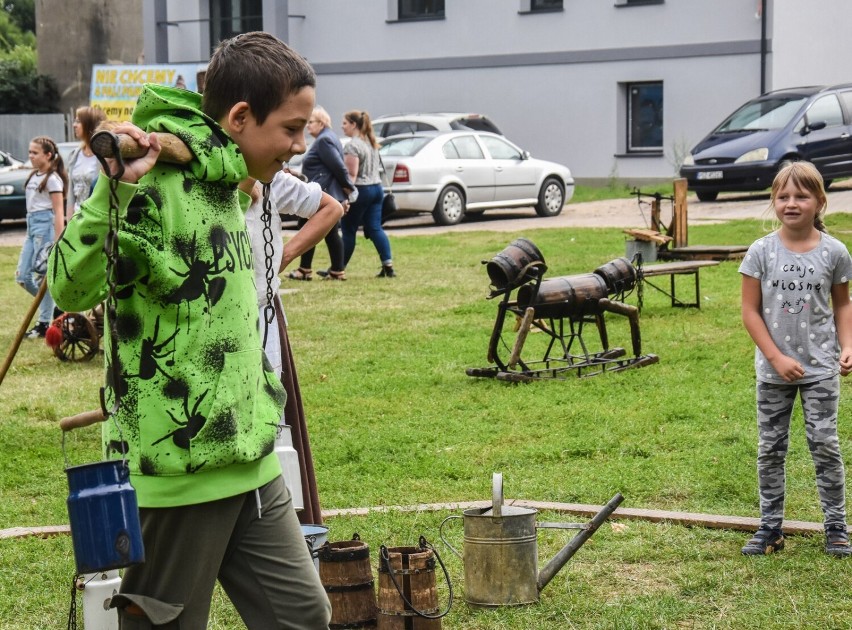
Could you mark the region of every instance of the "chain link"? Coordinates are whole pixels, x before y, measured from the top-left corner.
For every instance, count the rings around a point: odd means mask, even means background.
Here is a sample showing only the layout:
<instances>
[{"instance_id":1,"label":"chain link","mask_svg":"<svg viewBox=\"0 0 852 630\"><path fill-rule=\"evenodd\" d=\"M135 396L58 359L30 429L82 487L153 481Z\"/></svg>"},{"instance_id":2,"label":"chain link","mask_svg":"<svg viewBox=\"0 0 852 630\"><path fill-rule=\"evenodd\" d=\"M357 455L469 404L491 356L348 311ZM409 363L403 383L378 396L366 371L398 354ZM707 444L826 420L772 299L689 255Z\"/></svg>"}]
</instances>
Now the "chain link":
<instances>
[{"instance_id":1,"label":"chain link","mask_svg":"<svg viewBox=\"0 0 852 630\"><path fill-rule=\"evenodd\" d=\"M77 602L76 598L77 596L79 575L75 575L72 580L71 591L71 598L69 614L67 624L67 630L77 630Z\"/></svg>"},{"instance_id":2,"label":"chain link","mask_svg":"<svg viewBox=\"0 0 852 630\"><path fill-rule=\"evenodd\" d=\"M117 303L116 290L118 278L119 240L120 216L118 190L119 182L124 173L124 166L121 156L118 138L112 134L108 134L111 154L116 163L115 172L111 175L110 165L102 154L96 153L97 157L109 179L108 231L105 237L103 250L106 258L105 276L108 290L105 302L105 325L109 330L109 346L108 369L112 377L112 406L107 408L107 383L100 391L101 406L106 418L112 418L117 428L122 446L122 457L126 456L122 429L116 418L120 403L121 381L121 368L118 354L116 318L117 312Z\"/></svg>"},{"instance_id":3,"label":"chain link","mask_svg":"<svg viewBox=\"0 0 852 630\"><path fill-rule=\"evenodd\" d=\"M264 328L262 348L266 348L269 329L275 318L273 282L275 274L273 267L273 260L274 252L272 226L272 212L270 196L272 186L268 183L263 183L262 218L263 228L262 232L264 244L265 273L266 283L266 299L263 311L265 327Z\"/></svg>"}]
</instances>

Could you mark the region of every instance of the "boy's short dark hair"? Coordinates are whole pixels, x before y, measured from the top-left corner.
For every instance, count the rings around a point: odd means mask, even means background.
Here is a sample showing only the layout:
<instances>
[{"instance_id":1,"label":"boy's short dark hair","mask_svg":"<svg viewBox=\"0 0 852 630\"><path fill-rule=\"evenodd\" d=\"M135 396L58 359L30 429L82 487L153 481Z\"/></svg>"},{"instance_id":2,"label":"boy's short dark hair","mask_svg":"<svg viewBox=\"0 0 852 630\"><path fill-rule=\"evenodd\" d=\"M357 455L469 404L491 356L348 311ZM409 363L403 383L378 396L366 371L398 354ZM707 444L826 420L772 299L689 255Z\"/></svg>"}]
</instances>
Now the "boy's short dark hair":
<instances>
[{"instance_id":1,"label":"boy's short dark hair","mask_svg":"<svg viewBox=\"0 0 852 630\"><path fill-rule=\"evenodd\" d=\"M286 44L271 34L259 31L241 34L219 43L211 58L206 74L202 103L203 112L218 122L234 104L243 101L248 103L258 124L263 124L267 116L290 96L303 88L316 86L316 76L314 70L304 58Z\"/></svg>"}]
</instances>

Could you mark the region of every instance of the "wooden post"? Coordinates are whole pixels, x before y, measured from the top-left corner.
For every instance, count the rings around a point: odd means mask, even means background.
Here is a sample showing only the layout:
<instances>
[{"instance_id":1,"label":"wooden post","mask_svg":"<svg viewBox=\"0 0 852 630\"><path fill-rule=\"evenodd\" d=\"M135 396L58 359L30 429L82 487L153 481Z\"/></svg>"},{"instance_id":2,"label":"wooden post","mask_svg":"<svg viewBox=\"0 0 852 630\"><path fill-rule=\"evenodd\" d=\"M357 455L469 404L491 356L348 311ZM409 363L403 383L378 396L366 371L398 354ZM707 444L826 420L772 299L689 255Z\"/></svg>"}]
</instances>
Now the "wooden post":
<instances>
[{"instance_id":1,"label":"wooden post","mask_svg":"<svg viewBox=\"0 0 852 630\"><path fill-rule=\"evenodd\" d=\"M41 282L38 290L24 318L16 336L0 370L0 383L2 383L26 333L31 321L37 310L47 290L46 279L44 277Z\"/></svg>"},{"instance_id":2,"label":"wooden post","mask_svg":"<svg viewBox=\"0 0 852 630\"><path fill-rule=\"evenodd\" d=\"M674 195L674 209L672 225L669 232L674 238L673 248L687 247L688 243L687 201L687 180L684 178L680 178L673 181Z\"/></svg>"},{"instance_id":3,"label":"wooden post","mask_svg":"<svg viewBox=\"0 0 852 630\"><path fill-rule=\"evenodd\" d=\"M655 198L651 201L651 229L659 232L663 232L663 225L660 218L660 203L659 199Z\"/></svg>"}]
</instances>

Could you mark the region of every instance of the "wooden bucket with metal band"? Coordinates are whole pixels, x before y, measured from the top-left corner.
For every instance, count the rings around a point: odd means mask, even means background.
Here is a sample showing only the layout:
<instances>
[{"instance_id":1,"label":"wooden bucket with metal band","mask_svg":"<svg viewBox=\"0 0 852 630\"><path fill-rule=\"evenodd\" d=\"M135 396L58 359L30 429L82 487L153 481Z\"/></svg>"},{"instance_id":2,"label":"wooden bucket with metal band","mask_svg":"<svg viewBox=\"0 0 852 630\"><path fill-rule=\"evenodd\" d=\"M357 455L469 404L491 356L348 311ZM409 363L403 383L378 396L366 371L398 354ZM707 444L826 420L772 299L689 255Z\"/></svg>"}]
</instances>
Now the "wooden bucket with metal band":
<instances>
[{"instance_id":1,"label":"wooden bucket with metal band","mask_svg":"<svg viewBox=\"0 0 852 630\"><path fill-rule=\"evenodd\" d=\"M378 630L440 630L442 626L440 619L448 613L453 602L452 589L446 568L434 549L421 535L419 547L381 547L379 562L378 624ZM435 572L436 558L441 565L449 590L449 601L445 611L440 611Z\"/></svg>"},{"instance_id":2,"label":"wooden bucket with metal band","mask_svg":"<svg viewBox=\"0 0 852 630\"><path fill-rule=\"evenodd\" d=\"M530 279L528 273L534 264L544 268L544 257L536 245L526 238L516 238L504 250L493 257L491 261L485 261L487 272L492 285L495 289L502 290L516 286Z\"/></svg>"},{"instance_id":3,"label":"wooden bucket with metal band","mask_svg":"<svg viewBox=\"0 0 852 630\"><path fill-rule=\"evenodd\" d=\"M330 629L358 628L375 627L377 623L377 609L373 575L369 557L370 553L368 545L360 541L357 532L350 541L330 542L322 546L318 551L319 567L319 575L332 607Z\"/></svg>"},{"instance_id":4,"label":"wooden bucket with metal band","mask_svg":"<svg viewBox=\"0 0 852 630\"><path fill-rule=\"evenodd\" d=\"M629 291L635 286L637 279L637 270L627 258L622 257L613 260L595 269L594 273L602 277L605 281L610 295L615 295Z\"/></svg>"}]
</instances>

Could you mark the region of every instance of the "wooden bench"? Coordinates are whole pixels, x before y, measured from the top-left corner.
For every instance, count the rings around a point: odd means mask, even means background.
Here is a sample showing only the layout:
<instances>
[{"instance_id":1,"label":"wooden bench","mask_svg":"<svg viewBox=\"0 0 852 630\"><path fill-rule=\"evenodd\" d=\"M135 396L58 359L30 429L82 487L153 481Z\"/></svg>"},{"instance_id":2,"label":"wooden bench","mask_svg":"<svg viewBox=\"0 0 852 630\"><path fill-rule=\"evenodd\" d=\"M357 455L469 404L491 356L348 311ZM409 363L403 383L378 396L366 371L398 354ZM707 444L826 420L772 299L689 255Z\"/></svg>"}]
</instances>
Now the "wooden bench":
<instances>
[{"instance_id":1,"label":"wooden bench","mask_svg":"<svg viewBox=\"0 0 852 630\"><path fill-rule=\"evenodd\" d=\"M690 260L648 265L642 266L642 275L645 279L645 283L671 298L671 307L689 307L700 308L700 291L699 272L701 268L718 265L720 261L708 260ZM676 296L676 284L675 277L679 275L690 275L694 276L695 294L695 301L691 303L681 301ZM664 275L670 275L670 290L668 291L652 283L648 278Z\"/></svg>"}]
</instances>

